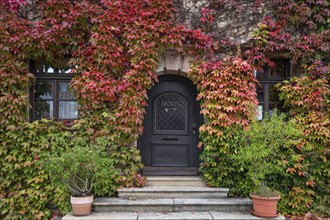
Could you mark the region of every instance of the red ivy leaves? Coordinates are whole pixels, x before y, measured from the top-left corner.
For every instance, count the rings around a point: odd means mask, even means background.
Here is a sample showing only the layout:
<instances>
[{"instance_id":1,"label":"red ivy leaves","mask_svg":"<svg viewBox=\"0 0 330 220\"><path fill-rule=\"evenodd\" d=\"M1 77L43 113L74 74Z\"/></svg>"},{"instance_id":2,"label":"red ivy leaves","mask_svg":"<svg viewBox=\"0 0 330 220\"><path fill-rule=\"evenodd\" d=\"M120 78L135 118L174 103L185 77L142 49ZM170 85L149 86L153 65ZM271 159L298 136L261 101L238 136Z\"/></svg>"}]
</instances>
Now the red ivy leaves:
<instances>
[{"instance_id":1,"label":"red ivy leaves","mask_svg":"<svg viewBox=\"0 0 330 220\"><path fill-rule=\"evenodd\" d=\"M279 97L285 101L286 106L291 106L293 112L298 113L306 113L310 111L323 111L326 107L326 101L330 93L329 85L327 84L327 80L321 78L313 80L309 77L305 76L301 78L291 78L290 81L285 81L280 85L276 86L281 93Z\"/></svg>"},{"instance_id":2,"label":"red ivy leaves","mask_svg":"<svg viewBox=\"0 0 330 220\"><path fill-rule=\"evenodd\" d=\"M18 10L20 6L24 6L28 3L27 2L26 0L0 0L0 4L4 4L10 12L17 12L17 10Z\"/></svg>"},{"instance_id":3,"label":"red ivy leaves","mask_svg":"<svg viewBox=\"0 0 330 220\"><path fill-rule=\"evenodd\" d=\"M200 17L201 22L206 23L213 23L215 18L214 16L215 10L211 9L210 9L203 7L201 10L201 19Z\"/></svg>"},{"instance_id":4,"label":"red ivy leaves","mask_svg":"<svg viewBox=\"0 0 330 220\"><path fill-rule=\"evenodd\" d=\"M104 102L115 102L117 98L117 94L122 88L118 82L109 75L99 72L95 71L84 72L80 75L72 80L71 85L75 90L77 94L77 96L80 100L82 104L86 106L91 107L96 104ZM119 88L117 90L113 88Z\"/></svg>"},{"instance_id":5,"label":"red ivy leaves","mask_svg":"<svg viewBox=\"0 0 330 220\"><path fill-rule=\"evenodd\" d=\"M240 58L233 58L231 59L226 59L222 62L210 62L200 63L191 68L190 75L196 82L200 91L198 97L202 101L201 112L207 120L207 123L200 129L203 131L208 130L211 134L217 131L216 127L225 128L234 125L239 125L243 127L247 127L250 121L251 117L255 117L255 107L257 104L255 89L255 85L256 81L253 75L253 68L248 62Z\"/></svg>"},{"instance_id":6,"label":"red ivy leaves","mask_svg":"<svg viewBox=\"0 0 330 220\"><path fill-rule=\"evenodd\" d=\"M177 51L192 53L196 50L203 51L209 48L211 43L211 38L204 35L199 31L188 30L171 22L172 17L172 1L146 1L130 0L128 1L101 1L92 12L93 18L83 14L87 22L83 27L89 30L89 36L82 34L76 29L71 34L78 34L70 41L65 41L72 45L77 45L75 51L73 51L76 76L72 82L72 86L76 92L77 97L84 105L92 109L106 103L115 113L117 129L129 134L136 135L143 130L141 129L147 97L146 92L157 79L155 72L158 62L160 52L167 48L175 47ZM75 17L88 10L77 9L77 3L68 4L60 3L54 5L71 5L68 9L77 11ZM50 14L56 17L54 21L60 20L59 25L63 25L62 18L57 18L54 12L49 11ZM70 26L66 25L68 31L77 24ZM49 35L47 41L55 36ZM67 38L66 34L63 39ZM48 41L45 45L49 45Z\"/></svg>"}]
</instances>

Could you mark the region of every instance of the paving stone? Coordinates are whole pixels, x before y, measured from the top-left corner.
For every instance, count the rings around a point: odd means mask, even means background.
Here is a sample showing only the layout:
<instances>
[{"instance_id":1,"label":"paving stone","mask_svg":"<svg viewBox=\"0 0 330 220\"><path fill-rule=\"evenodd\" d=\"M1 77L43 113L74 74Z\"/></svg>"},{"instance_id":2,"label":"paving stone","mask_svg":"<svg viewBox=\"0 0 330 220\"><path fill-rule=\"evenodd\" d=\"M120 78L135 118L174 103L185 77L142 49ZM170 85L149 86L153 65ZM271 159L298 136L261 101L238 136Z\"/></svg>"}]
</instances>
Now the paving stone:
<instances>
[{"instance_id":1,"label":"paving stone","mask_svg":"<svg viewBox=\"0 0 330 220\"><path fill-rule=\"evenodd\" d=\"M138 218L138 220L212 220L213 218L210 214L209 212L171 212L167 213L153 212L147 212L145 213L141 213Z\"/></svg>"},{"instance_id":2,"label":"paving stone","mask_svg":"<svg viewBox=\"0 0 330 220\"><path fill-rule=\"evenodd\" d=\"M72 213L71 213L68 214L61 219L65 220L137 220L138 218L138 213L130 212L116 212L102 213L92 212L92 214L88 216L73 216Z\"/></svg>"},{"instance_id":3,"label":"paving stone","mask_svg":"<svg viewBox=\"0 0 330 220\"><path fill-rule=\"evenodd\" d=\"M216 212L212 211L210 212L151 212L143 212L139 213L135 212L116 212L102 213L92 212L92 214L88 216L81 216L83 217L74 216L70 213L63 217L63 220L261 220L265 218L260 218L252 215L248 212ZM276 220L285 220L284 216L279 216L272 219Z\"/></svg>"},{"instance_id":4,"label":"paving stone","mask_svg":"<svg viewBox=\"0 0 330 220\"><path fill-rule=\"evenodd\" d=\"M232 213L226 212L217 212L211 211L210 213L212 216L214 220L260 220L265 218L260 218L252 215L248 212L230 212ZM280 220L284 220L285 218L285 217L280 215L280 216L272 219Z\"/></svg>"}]
</instances>

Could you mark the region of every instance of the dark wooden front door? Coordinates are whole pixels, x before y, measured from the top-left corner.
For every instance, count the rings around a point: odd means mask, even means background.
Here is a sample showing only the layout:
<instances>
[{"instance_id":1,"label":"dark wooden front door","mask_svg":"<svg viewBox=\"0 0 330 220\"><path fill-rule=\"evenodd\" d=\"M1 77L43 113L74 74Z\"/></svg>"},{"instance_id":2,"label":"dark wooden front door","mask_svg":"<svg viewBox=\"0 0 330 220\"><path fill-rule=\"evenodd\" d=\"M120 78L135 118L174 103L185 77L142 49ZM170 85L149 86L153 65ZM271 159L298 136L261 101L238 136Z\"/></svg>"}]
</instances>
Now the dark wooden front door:
<instances>
[{"instance_id":1,"label":"dark wooden front door","mask_svg":"<svg viewBox=\"0 0 330 220\"><path fill-rule=\"evenodd\" d=\"M146 115L144 121L144 132L140 140L139 145L141 152L143 162L145 166L142 174L149 175L197 175L198 157L199 152L197 148L199 120L199 106L196 97L197 93L195 88L191 82L184 77L176 76L161 76L159 82L150 91L148 95L148 106L146 110Z\"/></svg>"}]
</instances>

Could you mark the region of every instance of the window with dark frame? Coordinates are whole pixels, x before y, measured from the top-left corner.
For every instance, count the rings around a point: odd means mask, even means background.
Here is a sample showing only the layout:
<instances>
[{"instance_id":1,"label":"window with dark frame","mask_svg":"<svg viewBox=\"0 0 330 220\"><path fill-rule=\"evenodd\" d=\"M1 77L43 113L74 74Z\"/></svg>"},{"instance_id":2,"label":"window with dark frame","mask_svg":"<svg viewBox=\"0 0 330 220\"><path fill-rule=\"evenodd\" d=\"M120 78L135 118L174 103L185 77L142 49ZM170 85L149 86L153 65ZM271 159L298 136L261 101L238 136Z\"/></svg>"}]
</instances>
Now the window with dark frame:
<instances>
[{"instance_id":1,"label":"window with dark frame","mask_svg":"<svg viewBox=\"0 0 330 220\"><path fill-rule=\"evenodd\" d=\"M275 67L271 67L267 66L265 67L263 72L257 72L256 77L260 84L261 85L257 85L258 110L258 119L261 120L265 112L269 113L271 115L274 111L276 109L280 111L285 111L283 104L283 102L279 100L278 92L274 86L278 83L289 78L290 76L290 61L286 59L275 59L271 60L275 63Z\"/></svg>"},{"instance_id":2,"label":"window with dark frame","mask_svg":"<svg viewBox=\"0 0 330 220\"><path fill-rule=\"evenodd\" d=\"M73 76L70 72L70 68L61 69L52 67L48 65L42 64L32 61L30 63L30 71L36 76L36 81L31 88L30 93L30 98L32 109L30 112L30 120L52 119L53 117L55 121L72 121L78 117L78 106L75 97L72 93L69 88L69 84Z\"/></svg>"}]
</instances>

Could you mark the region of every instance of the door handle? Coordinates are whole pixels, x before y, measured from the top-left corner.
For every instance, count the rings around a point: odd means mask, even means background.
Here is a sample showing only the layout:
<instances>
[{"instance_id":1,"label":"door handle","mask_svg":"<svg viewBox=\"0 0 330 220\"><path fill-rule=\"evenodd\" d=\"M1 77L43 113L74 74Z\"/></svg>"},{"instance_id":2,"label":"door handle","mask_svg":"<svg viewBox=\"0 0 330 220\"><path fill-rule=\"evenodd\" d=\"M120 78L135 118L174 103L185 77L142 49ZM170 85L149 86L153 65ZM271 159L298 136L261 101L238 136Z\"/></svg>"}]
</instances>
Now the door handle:
<instances>
[{"instance_id":1,"label":"door handle","mask_svg":"<svg viewBox=\"0 0 330 220\"><path fill-rule=\"evenodd\" d=\"M168 141L172 140L173 141L177 141L179 139L177 138L163 138L163 140Z\"/></svg>"},{"instance_id":2,"label":"door handle","mask_svg":"<svg viewBox=\"0 0 330 220\"><path fill-rule=\"evenodd\" d=\"M192 128L193 132L192 130L193 134L196 134L197 128L197 124L195 123L192 124Z\"/></svg>"}]
</instances>

